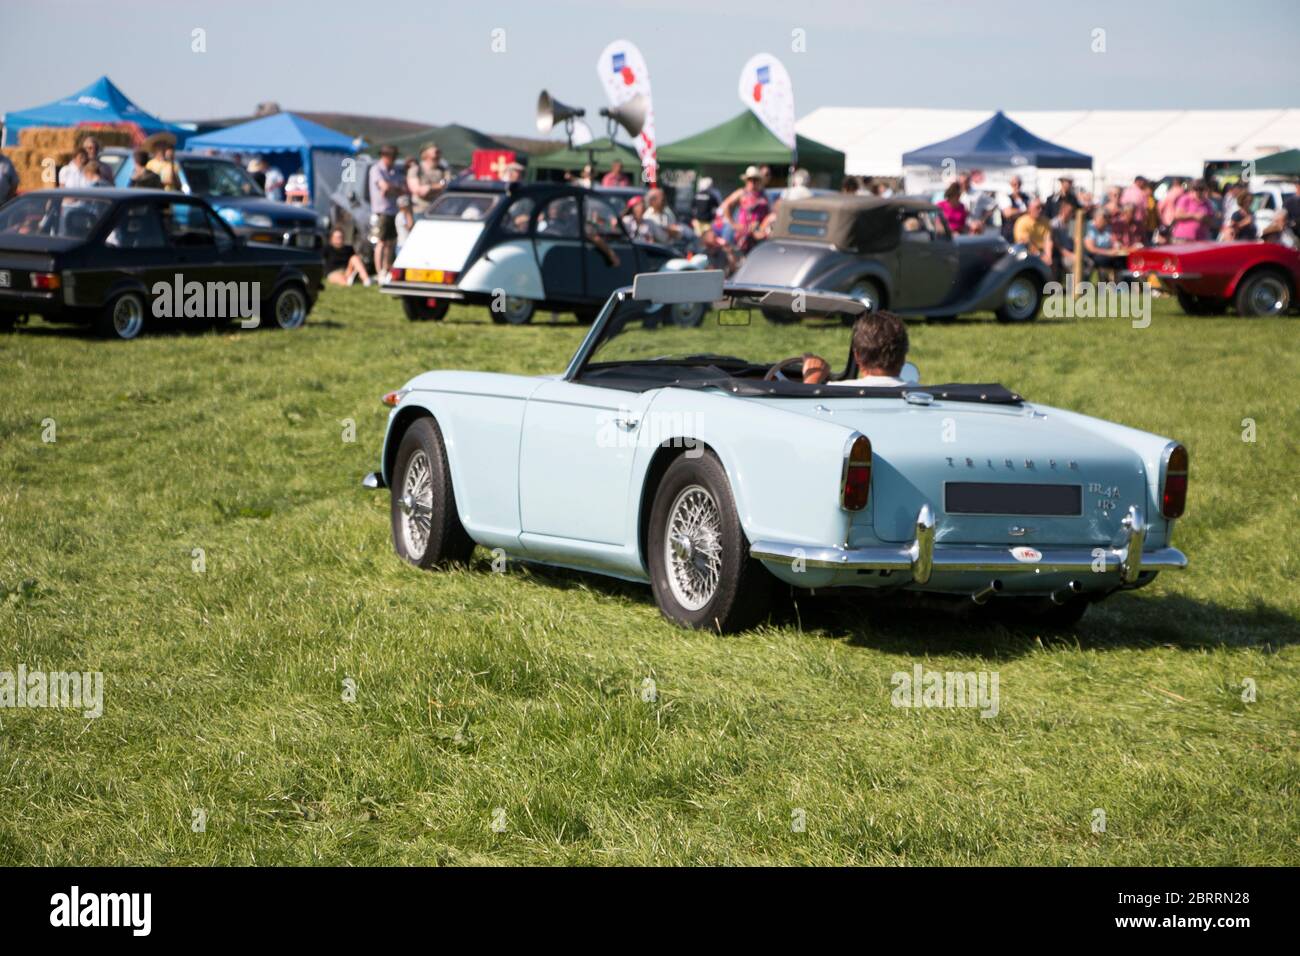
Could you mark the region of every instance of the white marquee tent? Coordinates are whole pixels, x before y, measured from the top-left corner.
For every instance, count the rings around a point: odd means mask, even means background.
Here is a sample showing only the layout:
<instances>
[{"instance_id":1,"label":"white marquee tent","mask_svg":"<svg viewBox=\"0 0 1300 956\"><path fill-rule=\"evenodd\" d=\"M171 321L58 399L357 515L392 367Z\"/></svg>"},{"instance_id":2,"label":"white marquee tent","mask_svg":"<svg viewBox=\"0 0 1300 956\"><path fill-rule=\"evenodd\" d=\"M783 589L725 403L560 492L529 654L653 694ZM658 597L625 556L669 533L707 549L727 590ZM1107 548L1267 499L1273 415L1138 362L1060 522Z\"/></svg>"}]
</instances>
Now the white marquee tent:
<instances>
[{"instance_id":1,"label":"white marquee tent","mask_svg":"<svg viewBox=\"0 0 1300 956\"><path fill-rule=\"evenodd\" d=\"M1167 174L1200 175L1204 161L1246 161L1300 145L1300 109L1244 109L1240 110L1147 110L1007 111L1007 116L1041 138L1093 156L1096 184L1124 184L1140 173L1157 179ZM993 110L944 110L940 109L821 107L797 122L797 132L845 152L847 175L900 176L902 153L957 135L989 117Z\"/></svg>"}]
</instances>

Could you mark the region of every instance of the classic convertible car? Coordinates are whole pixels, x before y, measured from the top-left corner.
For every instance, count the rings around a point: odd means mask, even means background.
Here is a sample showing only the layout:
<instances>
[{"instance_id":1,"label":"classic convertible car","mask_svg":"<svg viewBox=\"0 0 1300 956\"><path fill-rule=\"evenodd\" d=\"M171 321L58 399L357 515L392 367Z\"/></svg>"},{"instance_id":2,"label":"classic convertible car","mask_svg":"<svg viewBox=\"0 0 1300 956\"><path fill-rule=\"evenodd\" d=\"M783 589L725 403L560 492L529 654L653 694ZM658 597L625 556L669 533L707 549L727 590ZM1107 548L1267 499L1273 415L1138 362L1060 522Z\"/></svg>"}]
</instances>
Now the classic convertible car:
<instances>
[{"instance_id":1,"label":"classic convertible car","mask_svg":"<svg viewBox=\"0 0 1300 956\"><path fill-rule=\"evenodd\" d=\"M1258 241L1234 242L1189 242L1140 249L1130 254L1128 260L1128 277L1138 279L1154 276L1165 286L1173 290L1183 311L1191 315L1223 314L1231 302L1239 316L1252 317L1285 315L1294 307L1296 286L1300 283L1300 252L1278 243Z\"/></svg>"},{"instance_id":2,"label":"classic convertible car","mask_svg":"<svg viewBox=\"0 0 1300 956\"><path fill-rule=\"evenodd\" d=\"M644 274L611 298L564 373L538 377L465 371L424 372L383 398L392 408L377 471L364 478L366 488L390 488L392 538L398 555L423 569L466 560L477 543L529 561L593 571L651 584L662 613L681 625L729 631L761 619L774 586L933 592L1068 624L1101 596L1148 584L1159 571L1185 567L1186 558L1169 543L1175 520L1184 513L1188 454L1179 442L1063 410L1037 405L997 384L810 385L794 379L806 353L845 356L849 337L842 323L870 312L870 304L847 296L724 284L720 272ZM687 302L709 309L698 326L659 323L658 311ZM774 326L758 317L759 310L782 310L789 321ZM856 377L851 354L841 380Z\"/></svg>"},{"instance_id":3,"label":"classic convertible car","mask_svg":"<svg viewBox=\"0 0 1300 956\"><path fill-rule=\"evenodd\" d=\"M34 191L0 206L0 326L11 326L20 318L38 314L47 321L90 324L109 337L133 340L154 318L164 316L191 322L257 318L259 325L293 329L304 324L321 286L323 265L319 251L250 243L234 234L203 199L160 190L96 188Z\"/></svg>"},{"instance_id":4,"label":"classic convertible car","mask_svg":"<svg viewBox=\"0 0 1300 956\"><path fill-rule=\"evenodd\" d=\"M1020 246L1010 246L997 234L952 237L941 211L927 200L834 195L782 202L770 238L753 249L733 278L739 284L761 284L844 292L905 316L951 317L968 312L991 310L1005 323L1035 320L1040 309L1044 284L1051 278L1047 266Z\"/></svg>"},{"instance_id":5,"label":"classic convertible car","mask_svg":"<svg viewBox=\"0 0 1300 956\"><path fill-rule=\"evenodd\" d=\"M471 180L455 183L420 217L399 253L383 293L400 296L409 319L440 321L453 301L489 306L495 323L525 324L539 307L573 312L580 322L590 323L613 290L630 283L636 273L656 271L678 256L671 248L630 239L621 223L621 197L562 183L511 184Z\"/></svg>"}]
</instances>

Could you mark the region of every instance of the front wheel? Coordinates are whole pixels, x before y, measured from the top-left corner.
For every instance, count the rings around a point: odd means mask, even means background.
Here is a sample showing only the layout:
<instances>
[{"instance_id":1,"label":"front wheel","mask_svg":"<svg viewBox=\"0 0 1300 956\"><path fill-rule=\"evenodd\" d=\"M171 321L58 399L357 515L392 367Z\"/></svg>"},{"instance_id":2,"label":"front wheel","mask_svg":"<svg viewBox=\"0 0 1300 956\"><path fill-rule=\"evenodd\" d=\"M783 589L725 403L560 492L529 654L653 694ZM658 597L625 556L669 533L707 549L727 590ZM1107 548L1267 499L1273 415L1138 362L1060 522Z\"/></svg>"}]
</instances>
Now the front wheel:
<instances>
[{"instance_id":1,"label":"front wheel","mask_svg":"<svg viewBox=\"0 0 1300 956\"><path fill-rule=\"evenodd\" d=\"M670 306L669 315L672 323L680 327L697 327L702 323L707 306L703 303L678 303Z\"/></svg>"},{"instance_id":2,"label":"front wheel","mask_svg":"<svg viewBox=\"0 0 1300 956\"><path fill-rule=\"evenodd\" d=\"M727 633L742 630L760 621L769 611L773 581L767 571L749 555L749 544L741 527L725 470L712 452L705 451L698 459L681 454L666 471L655 495L649 523L648 557L653 589L659 608L668 619L681 626Z\"/></svg>"},{"instance_id":3,"label":"front wheel","mask_svg":"<svg viewBox=\"0 0 1300 956\"><path fill-rule=\"evenodd\" d=\"M1028 272L1022 272L1014 277L1007 287L1003 305L996 312L997 321L1008 323L1019 323L1031 321L1037 317L1042 299L1042 283L1035 274Z\"/></svg>"},{"instance_id":4,"label":"front wheel","mask_svg":"<svg viewBox=\"0 0 1300 956\"><path fill-rule=\"evenodd\" d=\"M403 309L408 320L415 321L441 321L446 315L449 309L450 301L445 299L423 298L404 296L402 300Z\"/></svg>"},{"instance_id":5,"label":"front wheel","mask_svg":"<svg viewBox=\"0 0 1300 956\"><path fill-rule=\"evenodd\" d=\"M425 570L442 565L467 562L475 546L459 521L445 448L439 428L433 418L420 418L407 429L399 446L391 484L391 523L394 548L403 559Z\"/></svg>"},{"instance_id":6,"label":"front wheel","mask_svg":"<svg viewBox=\"0 0 1300 956\"><path fill-rule=\"evenodd\" d=\"M1291 290L1288 281L1279 273L1269 270L1256 273L1248 276L1237 291L1235 304L1239 315L1245 317L1266 317L1282 315L1289 311L1291 300Z\"/></svg>"},{"instance_id":7,"label":"front wheel","mask_svg":"<svg viewBox=\"0 0 1300 956\"><path fill-rule=\"evenodd\" d=\"M126 292L115 297L106 305L96 324L98 331L105 336L122 340L130 340L139 336L144 329L145 303L143 296L135 292Z\"/></svg>"}]
</instances>

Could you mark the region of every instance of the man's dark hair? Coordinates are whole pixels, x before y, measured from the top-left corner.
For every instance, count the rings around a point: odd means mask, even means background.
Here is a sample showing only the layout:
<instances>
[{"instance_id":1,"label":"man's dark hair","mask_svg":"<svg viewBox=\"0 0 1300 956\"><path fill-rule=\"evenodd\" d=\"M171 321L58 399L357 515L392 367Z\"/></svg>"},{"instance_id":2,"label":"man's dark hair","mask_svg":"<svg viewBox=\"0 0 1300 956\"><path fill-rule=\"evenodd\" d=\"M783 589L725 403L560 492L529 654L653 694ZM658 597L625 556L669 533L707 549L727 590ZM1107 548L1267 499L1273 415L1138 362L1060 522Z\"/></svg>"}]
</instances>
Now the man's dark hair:
<instances>
[{"instance_id":1,"label":"man's dark hair","mask_svg":"<svg viewBox=\"0 0 1300 956\"><path fill-rule=\"evenodd\" d=\"M854 325L851 348L858 366L859 376L871 369L879 370L896 377L902 370L909 348L909 339L905 323L896 315L888 311L879 310L859 316Z\"/></svg>"},{"instance_id":2,"label":"man's dark hair","mask_svg":"<svg viewBox=\"0 0 1300 956\"><path fill-rule=\"evenodd\" d=\"M386 156L390 156L394 158L398 155L398 150L393 144L383 144L378 151L380 157Z\"/></svg>"}]
</instances>

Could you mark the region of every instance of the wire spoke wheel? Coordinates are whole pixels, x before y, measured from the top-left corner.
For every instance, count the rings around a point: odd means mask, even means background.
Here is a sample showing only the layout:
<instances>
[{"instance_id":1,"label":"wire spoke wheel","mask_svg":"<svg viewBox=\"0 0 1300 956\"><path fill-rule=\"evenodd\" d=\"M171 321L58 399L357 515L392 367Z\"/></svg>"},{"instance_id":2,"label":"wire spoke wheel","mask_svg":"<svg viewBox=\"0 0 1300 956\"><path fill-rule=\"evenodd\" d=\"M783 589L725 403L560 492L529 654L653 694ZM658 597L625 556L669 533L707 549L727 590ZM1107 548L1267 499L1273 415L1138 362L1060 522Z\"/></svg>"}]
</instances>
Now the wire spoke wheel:
<instances>
[{"instance_id":1,"label":"wire spoke wheel","mask_svg":"<svg viewBox=\"0 0 1300 956\"><path fill-rule=\"evenodd\" d=\"M668 582L674 598L686 609L692 611L701 609L711 601L717 589L722 568L722 522L720 508L710 492L701 485L693 484L683 489L677 496L669 510L664 547L665 564L668 570Z\"/></svg>"},{"instance_id":2,"label":"wire spoke wheel","mask_svg":"<svg viewBox=\"0 0 1300 956\"><path fill-rule=\"evenodd\" d=\"M408 553L414 556L422 556L428 546L431 527L433 504L432 469L430 460L423 450L416 450L409 460L402 486L403 493L398 502L402 514L401 525L404 540Z\"/></svg>"}]
</instances>

